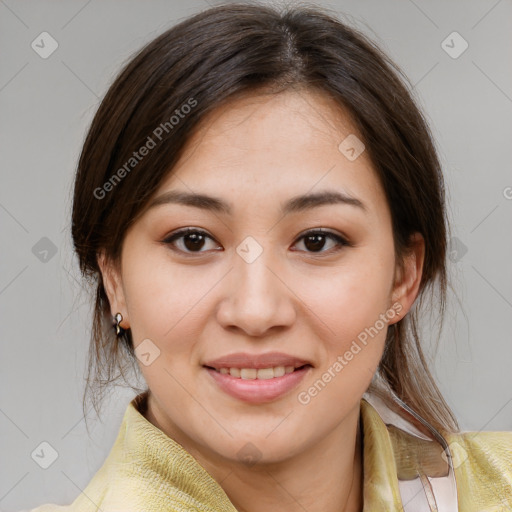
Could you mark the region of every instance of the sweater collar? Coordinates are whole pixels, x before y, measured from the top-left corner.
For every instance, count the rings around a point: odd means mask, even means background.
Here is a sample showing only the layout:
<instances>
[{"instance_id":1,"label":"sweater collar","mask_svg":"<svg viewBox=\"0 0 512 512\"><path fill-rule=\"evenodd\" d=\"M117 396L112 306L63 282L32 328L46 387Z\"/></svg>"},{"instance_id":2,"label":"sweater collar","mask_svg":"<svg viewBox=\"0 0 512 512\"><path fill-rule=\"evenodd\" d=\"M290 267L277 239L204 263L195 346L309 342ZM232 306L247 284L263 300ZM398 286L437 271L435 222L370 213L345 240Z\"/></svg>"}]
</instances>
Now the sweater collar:
<instances>
[{"instance_id":1,"label":"sweater collar","mask_svg":"<svg viewBox=\"0 0 512 512\"><path fill-rule=\"evenodd\" d=\"M144 415L147 405L148 392L147 391L136 396L130 403L125 413L121 427L125 434L125 448L130 451L130 456L159 476L161 483L178 489L193 501L203 504L205 510L219 512L238 512L220 485L199 463L184 447L175 441L150 422Z\"/></svg>"},{"instance_id":2,"label":"sweater collar","mask_svg":"<svg viewBox=\"0 0 512 512\"><path fill-rule=\"evenodd\" d=\"M123 452L128 454L133 463L143 466L158 475L161 482L174 487L195 501L204 505L205 509L217 512L236 512L236 509L220 485L184 447L165 434L144 416L148 396L147 391L136 396L127 407L122 421L121 430L124 440ZM393 512L402 509L396 469L394 462L397 445L390 436L386 425L375 408L363 397L360 402L360 418L363 436L363 482L364 512L376 510Z\"/></svg>"}]
</instances>

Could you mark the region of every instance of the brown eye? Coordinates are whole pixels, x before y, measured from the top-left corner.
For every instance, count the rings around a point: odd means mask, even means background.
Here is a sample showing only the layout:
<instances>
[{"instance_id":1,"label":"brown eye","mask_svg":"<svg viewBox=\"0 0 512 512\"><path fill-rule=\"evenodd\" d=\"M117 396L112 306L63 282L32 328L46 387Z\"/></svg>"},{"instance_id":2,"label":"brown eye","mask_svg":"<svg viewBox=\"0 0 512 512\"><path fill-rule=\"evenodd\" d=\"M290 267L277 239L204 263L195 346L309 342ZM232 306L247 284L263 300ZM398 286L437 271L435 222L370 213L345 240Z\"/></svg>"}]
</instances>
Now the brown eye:
<instances>
[{"instance_id":1,"label":"brown eye","mask_svg":"<svg viewBox=\"0 0 512 512\"><path fill-rule=\"evenodd\" d=\"M201 250L205 246L208 239L212 240L214 239L204 232L196 229L187 228L179 231L166 238L163 242L166 244L176 246L176 241L181 241L181 246L177 249L183 252L197 253L206 252Z\"/></svg>"},{"instance_id":2,"label":"brown eye","mask_svg":"<svg viewBox=\"0 0 512 512\"><path fill-rule=\"evenodd\" d=\"M195 253L199 254L204 252L208 252L208 249L202 250L207 244L208 240L215 241L212 237L205 232L197 229L187 228L176 232L164 239L163 243L170 245L174 249L181 252L190 254ZM330 253L338 251L344 246L350 245L346 239L334 233L320 230L315 230L307 233L300 237L299 241L303 241L306 251L312 253ZM324 250L327 240L331 240L332 246ZM215 246L211 249L214 249L219 246Z\"/></svg>"},{"instance_id":3,"label":"brown eye","mask_svg":"<svg viewBox=\"0 0 512 512\"><path fill-rule=\"evenodd\" d=\"M304 245L308 252L320 253L332 252L330 249L334 248L334 252L341 249L344 246L348 246L349 244L344 238L334 233L325 231L311 231L300 237L299 241L303 240ZM326 244L326 240L330 240L334 242L334 246L326 250L322 250Z\"/></svg>"}]
</instances>

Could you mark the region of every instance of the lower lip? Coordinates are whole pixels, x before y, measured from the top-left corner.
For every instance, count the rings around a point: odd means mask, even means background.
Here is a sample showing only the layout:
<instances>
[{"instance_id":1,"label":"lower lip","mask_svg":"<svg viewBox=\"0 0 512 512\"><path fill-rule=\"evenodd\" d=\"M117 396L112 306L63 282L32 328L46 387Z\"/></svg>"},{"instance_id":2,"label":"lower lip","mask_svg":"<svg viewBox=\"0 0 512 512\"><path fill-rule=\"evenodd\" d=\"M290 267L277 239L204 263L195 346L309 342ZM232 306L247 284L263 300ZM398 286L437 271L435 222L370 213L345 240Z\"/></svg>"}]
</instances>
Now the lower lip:
<instances>
[{"instance_id":1,"label":"lower lip","mask_svg":"<svg viewBox=\"0 0 512 512\"><path fill-rule=\"evenodd\" d=\"M231 376L230 374L223 374L210 368L205 368L222 390L229 395L242 401L249 403L263 403L275 400L296 387L302 380L312 367L306 366L293 372L280 377L275 377L271 379L243 379Z\"/></svg>"}]
</instances>

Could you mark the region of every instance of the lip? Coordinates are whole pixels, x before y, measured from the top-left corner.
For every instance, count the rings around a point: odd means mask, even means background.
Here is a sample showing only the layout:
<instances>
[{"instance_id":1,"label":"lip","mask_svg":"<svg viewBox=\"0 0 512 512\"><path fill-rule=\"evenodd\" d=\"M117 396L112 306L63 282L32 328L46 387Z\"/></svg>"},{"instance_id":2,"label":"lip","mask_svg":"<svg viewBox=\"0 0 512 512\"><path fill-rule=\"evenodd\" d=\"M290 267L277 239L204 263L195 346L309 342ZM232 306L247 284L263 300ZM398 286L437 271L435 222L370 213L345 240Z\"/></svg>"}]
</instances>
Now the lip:
<instances>
[{"instance_id":1,"label":"lip","mask_svg":"<svg viewBox=\"0 0 512 512\"><path fill-rule=\"evenodd\" d=\"M217 369L224 368L249 368L260 369L281 366L293 366L297 368L308 364L313 366L310 361L294 356L280 352L271 352L260 354L252 354L239 352L223 356L219 358L205 362L203 366L209 367Z\"/></svg>"},{"instance_id":2,"label":"lip","mask_svg":"<svg viewBox=\"0 0 512 512\"><path fill-rule=\"evenodd\" d=\"M222 391L235 398L241 401L252 404L270 402L275 400L284 395L299 385L312 368L310 364L283 376L270 379L243 379L226 374L222 374L214 369L205 367L205 369Z\"/></svg>"}]
</instances>

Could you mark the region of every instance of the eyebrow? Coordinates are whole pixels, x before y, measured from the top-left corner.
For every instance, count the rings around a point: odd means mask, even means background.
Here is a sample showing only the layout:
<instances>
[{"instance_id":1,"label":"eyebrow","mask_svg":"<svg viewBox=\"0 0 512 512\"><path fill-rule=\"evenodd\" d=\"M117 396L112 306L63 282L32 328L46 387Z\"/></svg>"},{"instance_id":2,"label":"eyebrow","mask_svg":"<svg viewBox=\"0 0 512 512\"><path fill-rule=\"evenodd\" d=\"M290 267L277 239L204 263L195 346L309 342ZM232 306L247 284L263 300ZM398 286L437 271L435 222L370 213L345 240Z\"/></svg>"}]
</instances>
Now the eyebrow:
<instances>
[{"instance_id":1,"label":"eyebrow","mask_svg":"<svg viewBox=\"0 0 512 512\"><path fill-rule=\"evenodd\" d=\"M352 206L360 209L366 212L367 208L361 200L346 193L335 191L326 190L314 193L301 195L293 197L281 205L281 213L285 215L293 213L301 212L325 205L336 204L342 204ZM220 198L198 193L191 193L183 191L169 191L158 196L150 202L148 209L167 204L179 204L198 208L203 210L232 215L232 209L229 203Z\"/></svg>"}]
</instances>

